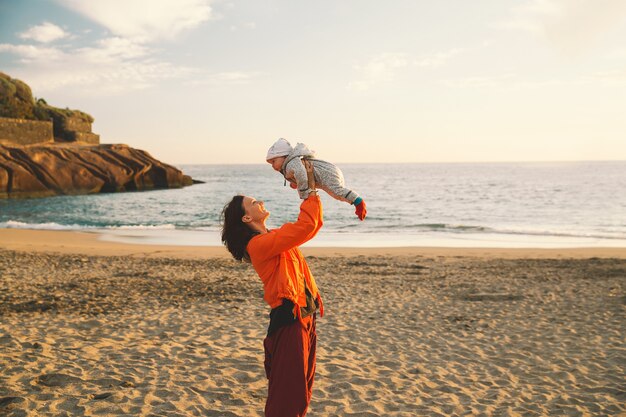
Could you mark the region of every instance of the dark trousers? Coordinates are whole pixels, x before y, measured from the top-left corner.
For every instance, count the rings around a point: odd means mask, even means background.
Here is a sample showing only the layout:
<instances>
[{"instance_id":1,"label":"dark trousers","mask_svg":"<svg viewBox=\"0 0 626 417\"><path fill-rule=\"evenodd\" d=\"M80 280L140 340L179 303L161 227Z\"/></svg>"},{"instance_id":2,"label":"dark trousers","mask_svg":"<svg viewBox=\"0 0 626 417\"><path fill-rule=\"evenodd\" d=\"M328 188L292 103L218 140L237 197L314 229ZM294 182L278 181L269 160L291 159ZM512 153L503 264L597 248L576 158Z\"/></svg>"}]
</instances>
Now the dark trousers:
<instances>
[{"instance_id":1,"label":"dark trousers","mask_svg":"<svg viewBox=\"0 0 626 417\"><path fill-rule=\"evenodd\" d=\"M304 318L302 324L298 319L292 324L278 328L265 338L264 342L265 360L264 365L269 384L268 395L265 408L265 417L305 417L311 398L316 366L316 342L315 315Z\"/></svg>"}]
</instances>

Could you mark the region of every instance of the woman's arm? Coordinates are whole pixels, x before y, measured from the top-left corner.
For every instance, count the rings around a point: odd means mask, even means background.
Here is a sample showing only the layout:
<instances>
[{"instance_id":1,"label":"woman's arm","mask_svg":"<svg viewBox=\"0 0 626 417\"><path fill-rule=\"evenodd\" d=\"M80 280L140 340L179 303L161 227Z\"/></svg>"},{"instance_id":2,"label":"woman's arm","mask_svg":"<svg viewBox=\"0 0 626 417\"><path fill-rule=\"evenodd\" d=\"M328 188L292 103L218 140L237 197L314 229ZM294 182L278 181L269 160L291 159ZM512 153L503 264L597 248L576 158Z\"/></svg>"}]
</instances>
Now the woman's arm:
<instances>
[{"instance_id":1,"label":"woman's arm","mask_svg":"<svg viewBox=\"0 0 626 417\"><path fill-rule=\"evenodd\" d=\"M308 190L310 190L309 196L314 192L317 197L318 193L315 181L313 164L308 160L303 160L303 165L305 169L307 176L307 180ZM313 238L318 232L321 228L323 224L323 211L322 206L320 201L320 205L315 229L308 238L307 241Z\"/></svg>"},{"instance_id":2,"label":"woman's arm","mask_svg":"<svg viewBox=\"0 0 626 417\"><path fill-rule=\"evenodd\" d=\"M313 238L321 227L322 221L322 204L315 188L315 183L312 164L308 161L303 161L307 174L307 184L311 190L306 200L303 201L300 207L300 212L297 221L293 223L287 223L278 229L274 230L262 235L257 236L251 240L248 246L248 251L252 257L256 257L259 259L265 259L279 254L285 251L298 246Z\"/></svg>"}]
</instances>

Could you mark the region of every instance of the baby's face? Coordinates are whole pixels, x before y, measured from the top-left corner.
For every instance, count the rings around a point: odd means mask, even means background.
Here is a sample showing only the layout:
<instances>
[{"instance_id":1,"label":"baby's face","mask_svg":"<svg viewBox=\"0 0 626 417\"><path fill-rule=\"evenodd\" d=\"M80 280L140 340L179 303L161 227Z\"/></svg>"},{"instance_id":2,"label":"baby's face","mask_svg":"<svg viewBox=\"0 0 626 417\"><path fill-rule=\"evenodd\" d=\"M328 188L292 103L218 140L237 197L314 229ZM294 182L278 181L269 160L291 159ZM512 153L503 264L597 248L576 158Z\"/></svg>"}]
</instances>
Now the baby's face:
<instances>
[{"instance_id":1,"label":"baby's face","mask_svg":"<svg viewBox=\"0 0 626 417\"><path fill-rule=\"evenodd\" d=\"M276 157L266 161L270 164L271 164L273 169L279 172L280 172L281 169L284 162L286 158L285 156L280 156L282 157Z\"/></svg>"}]
</instances>

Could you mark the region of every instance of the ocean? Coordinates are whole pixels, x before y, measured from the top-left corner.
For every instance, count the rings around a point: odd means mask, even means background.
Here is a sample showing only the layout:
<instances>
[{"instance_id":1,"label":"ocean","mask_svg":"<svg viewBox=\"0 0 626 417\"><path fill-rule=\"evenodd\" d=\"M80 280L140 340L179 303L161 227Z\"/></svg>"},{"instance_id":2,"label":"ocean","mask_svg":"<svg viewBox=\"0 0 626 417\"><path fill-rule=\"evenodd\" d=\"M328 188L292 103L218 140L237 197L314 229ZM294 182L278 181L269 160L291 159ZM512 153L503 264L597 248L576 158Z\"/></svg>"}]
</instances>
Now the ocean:
<instances>
[{"instance_id":1,"label":"ocean","mask_svg":"<svg viewBox=\"0 0 626 417\"><path fill-rule=\"evenodd\" d=\"M355 216L353 206L333 199L321 192L324 208L324 228L308 246L386 247L403 246L493 247L626 247L626 161L614 162L489 163L340 164L348 187L358 192L367 203L368 217L363 223ZM61 196L38 199L0 200L0 228L15 228L88 231L100 233L105 240L135 243L220 246L220 212L234 194L245 194L264 201L271 214L267 226L275 227L297 218L300 200L297 195L268 164L258 165L179 165L185 173L206 183L180 189L78 196Z\"/></svg>"}]
</instances>

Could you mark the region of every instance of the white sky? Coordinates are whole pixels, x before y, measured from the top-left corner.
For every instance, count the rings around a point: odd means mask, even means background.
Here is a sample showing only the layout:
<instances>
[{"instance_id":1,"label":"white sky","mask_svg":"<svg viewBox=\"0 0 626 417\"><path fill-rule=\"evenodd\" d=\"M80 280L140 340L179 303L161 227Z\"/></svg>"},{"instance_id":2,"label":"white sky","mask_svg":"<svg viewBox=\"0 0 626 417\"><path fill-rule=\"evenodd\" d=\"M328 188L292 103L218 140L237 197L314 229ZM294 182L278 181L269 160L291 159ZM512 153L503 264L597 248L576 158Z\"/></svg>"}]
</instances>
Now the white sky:
<instances>
[{"instance_id":1,"label":"white sky","mask_svg":"<svg viewBox=\"0 0 626 417\"><path fill-rule=\"evenodd\" d=\"M279 137L307 143L321 158L334 162L417 162L603 160L626 160L626 0L393 0L388 2L361 0L281 1L230 0L0 0L0 70L31 85L34 95L53 105L83 110L95 116L94 130L104 143L128 143L170 163L263 163L267 148Z\"/></svg>"}]
</instances>

